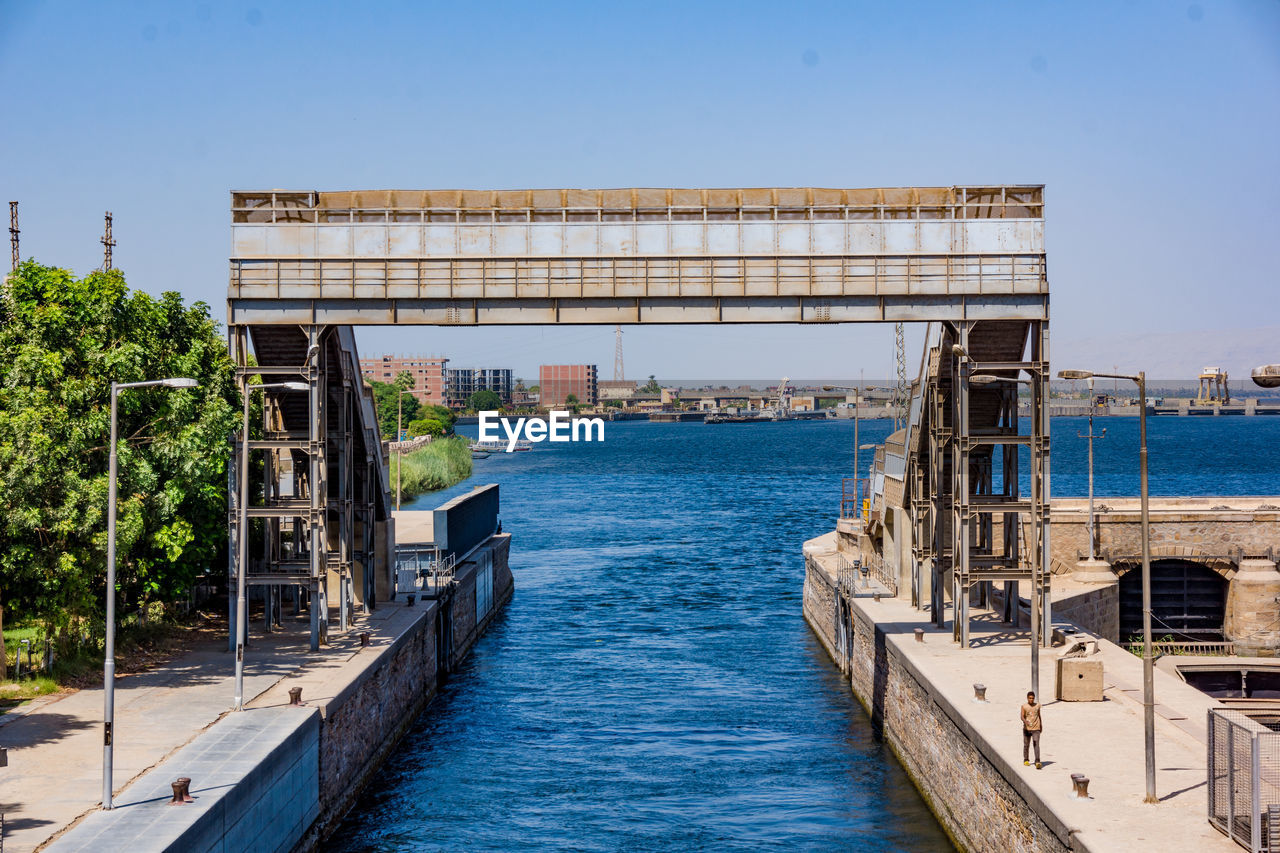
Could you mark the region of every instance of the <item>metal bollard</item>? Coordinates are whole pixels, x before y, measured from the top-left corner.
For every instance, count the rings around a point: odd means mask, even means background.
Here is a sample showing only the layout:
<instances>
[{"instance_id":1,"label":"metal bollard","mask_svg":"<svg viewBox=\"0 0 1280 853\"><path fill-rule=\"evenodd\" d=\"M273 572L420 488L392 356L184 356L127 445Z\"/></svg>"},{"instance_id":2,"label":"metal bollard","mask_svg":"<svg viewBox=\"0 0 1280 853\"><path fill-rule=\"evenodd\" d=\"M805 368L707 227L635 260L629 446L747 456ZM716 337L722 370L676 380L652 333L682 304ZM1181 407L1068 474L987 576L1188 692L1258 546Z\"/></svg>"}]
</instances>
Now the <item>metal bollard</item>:
<instances>
[{"instance_id":1,"label":"metal bollard","mask_svg":"<svg viewBox=\"0 0 1280 853\"><path fill-rule=\"evenodd\" d=\"M367 647L370 642L370 632L366 631L359 633L360 643L361 647Z\"/></svg>"},{"instance_id":2,"label":"metal bollard","mask_svg":"<svg viewBox=\"0 0 1280 853\"><path fill-rule=\"evenodd\" d=\"M916 642L920 643L924 643L924 630L921 628L915 628L914 631Z\"/></svg>"},{"instance_id":3,"label":"metal bollard","mask_svg":"<svg viewBox=\"0 0 1280 853\"><path fill-rule=\"evenodd\" d=\"M171 783L173 795L169 805L179 805L186 804L193 801L193 800L186 791L191 780L187 777L180 777Z\"/></svg>"},{"instance_id":4,"label":"metal bollard","mask_svg":"<svg viewBox=\"0 0 1280 853\"><path fill-rule=\"evenodd\" d=\"M289 695L290 699L289 704L295 706L302 706L301 696L302 692L302 687L294 687L289 689Z\"/></svg>"},{"instance_id":5,"label":"metal bollard","mask_svg":"<svg viewBox=\"0 0 1280 853\"><path fill-rule=\"evenodd\" d=\"M976 683L973 685L974 693L974 699L978 702L987 702L985 694L987 689L985 685L980 683Z\"/></svg>"},{"instance_id":6,"label":"metal bollard","mask_svg":"<svg viewBox=\"0 0 1280 853\"><path fill-rule=\"evenodd\" d=\"M881 599L881 592L877 591L873 593L873 598L874 602L879 603Z\"/></svg>"},{"instance_id":7,"label":"metal bollard","mask_svg":"<svg viewBox=\"0 0 1280 853\"><path fill-rule=\"evenodd\" d=\"M188 777L180 777L181 789L182 796L185 803L190 803L194 802L194 797L191 795L190 790L191 779Z\"/></svg>"},{"instance_id":8,"label":"metal bollard","mask_svg":"<svg viewBox=\"0 0 1280 853\"><path fill-rule=\"evenodd\" d=\"M1073 787L1073 793L1076 799L1089 799L1088 788L1089 780L1083 773L1073 773L1071 776Z\"/></svg>"}]
</instances>

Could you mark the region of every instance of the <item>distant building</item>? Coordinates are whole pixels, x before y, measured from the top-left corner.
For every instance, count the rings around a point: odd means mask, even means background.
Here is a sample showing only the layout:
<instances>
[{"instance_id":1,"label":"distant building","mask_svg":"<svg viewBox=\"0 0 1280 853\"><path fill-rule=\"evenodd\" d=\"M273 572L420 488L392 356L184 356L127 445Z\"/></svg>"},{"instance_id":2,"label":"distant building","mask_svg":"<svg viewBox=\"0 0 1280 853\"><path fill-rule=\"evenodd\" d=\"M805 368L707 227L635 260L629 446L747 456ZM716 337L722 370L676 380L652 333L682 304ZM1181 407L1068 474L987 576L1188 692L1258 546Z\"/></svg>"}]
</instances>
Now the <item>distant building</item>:
<instances>
[{"instance_id":1,"label":"distant building","mask_svg":"<svg viewBox=\"0 0 1280 853\"><path fill-rule=\"evenodd\" d=\"M598 383L598 394L601 401L613 399L622 400L629 400L638 392L636 381L626 380L602 380Z\"/></svg>"},{"instance_id":2,"label":"distant building","mask_svg":"<svg viewBox=\"0 0 1280 853\"><path fill-rule=\"evenodd\" d=\"M488 390L497 394L505 407L513 402L513 373L512 369L484 368L465 368L461 369L446 369L445 374L445 392L446 404L452 408L464 408L469 398L477 391Z\"/></svg>"},{"instance_id":3,"label":"distant building","mask_svg":"<svg viewBox=\"0 0 1280 853\"><path fill-rule=\"evenodd\" d=\"M360 359L361 374L367 379L391 384L400 373L407 372L414 378L412 396L421 403L445 406L446 396L445 365L449 359L444 357L416 355L384 355Z\"/></svg>"},{"instance_id":4,"label":"distant building","mask_svg":"<svg viewBox=\"0 0 1280 853\"><path fill-rule=\"evenodd\" d=\"M598 402L598 374L596 365L542 365L539 369L539 390L540 402L543 407L563 406L568 395L574 395L581 404L593 406Z\"/></svg>"}]
</instances>

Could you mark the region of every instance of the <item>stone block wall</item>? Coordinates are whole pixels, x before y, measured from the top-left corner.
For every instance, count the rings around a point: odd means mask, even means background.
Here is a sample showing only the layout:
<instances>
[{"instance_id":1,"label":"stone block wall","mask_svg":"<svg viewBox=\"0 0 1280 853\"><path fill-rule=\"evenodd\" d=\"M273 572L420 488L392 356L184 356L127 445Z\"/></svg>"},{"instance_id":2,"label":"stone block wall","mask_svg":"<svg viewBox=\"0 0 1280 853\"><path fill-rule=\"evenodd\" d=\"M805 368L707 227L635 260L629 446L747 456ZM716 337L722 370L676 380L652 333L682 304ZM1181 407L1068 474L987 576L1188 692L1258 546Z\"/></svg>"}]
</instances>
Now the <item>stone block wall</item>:
<instances>
[{"instance_id":1,"label":"stone block wall","mask_svg":"<svg viewBox=\"0 0 1280 853\"><path fill-rule=\"evenodd\" d=\"M1052 615L1056 618L1064 619L1114 643L1119 643L1119 588L1117 583L1090 585L1074 585L1068 589L1063 589L1066 585L1055 578L1053 582Z\"/></svg>"},{"instance_id":2,"label":"stone block wall","mask_svg":"<svg viewBox=\"0 0 1280 853\"><path fill-rule=\"evenodd\" d=\"M877 732L886 740L947 832L962 850L974 851L1042 853L1066 853L1067 827L1051 827L1041 813L1009 784L987 757L991 748L968 727L962 714L930 686L896 650L857 605L845 611L843 629L851 633L848 657L841 661L837 646L837 608L833 581L816 560L806 559L804 614L812 629L849 679L852 692L865 707Z\"/></svg>"},{"instance_id":3,"label":"stone block wall","mask_svg":"<svg viewBox=\"0 0 1280 853\"><path fill-rule=\"evenodd\" d=\"M387 649L380 650L379 660L364 671L327 704L320 735L320 799L323 830L342 816L360 790L369 774L377 767L394 746L403 732L425 705L436 689L436 657L435 608L423 608L423 615Z\"/></svg>"}]
</instances>

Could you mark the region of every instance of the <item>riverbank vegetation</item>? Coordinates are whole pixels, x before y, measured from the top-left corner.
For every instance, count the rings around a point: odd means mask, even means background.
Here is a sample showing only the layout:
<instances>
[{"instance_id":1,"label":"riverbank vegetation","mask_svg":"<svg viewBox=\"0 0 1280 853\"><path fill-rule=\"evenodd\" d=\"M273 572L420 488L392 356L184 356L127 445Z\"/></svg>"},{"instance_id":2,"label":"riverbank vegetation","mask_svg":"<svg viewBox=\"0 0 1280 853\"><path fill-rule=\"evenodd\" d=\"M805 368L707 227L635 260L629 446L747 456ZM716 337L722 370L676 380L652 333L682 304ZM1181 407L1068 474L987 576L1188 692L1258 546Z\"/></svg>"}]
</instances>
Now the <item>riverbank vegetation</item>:
<instances>
[{"instance_id":1,"label":"riverbank vegetation","mask_svg":"<svg viewBox=\"0 0 1280 853\"><path fill-rule=\"evenodd\" d=\"M194 378L199 386L185 390L153 387L122 390L118 397L117 610L124 625L129 614L163 612L170 603L188 602L199 577L221 573L226 563L226 468L230 454L228 436L238 429L240 402L225 341L204 302L187 305L176 292L155 297L129 289L120 270L96 271L78 279L69 271L28 261L13 272L0 298L0 567L0 618L12 629L27 630L38 654L51 647L55 663L98 654L104 633L108 465L112 384L176 377ZM0 662L13 665L17 651L0 641Z\"/></svg>"},{"instance_id":2,"label":"riverbank vegetation","mask_svg":"<svg viewBox=\"0 0 1280 853\"><path fill-rule=\"evenodd\" d=\"M450 487L472 475L472 459L467 439L460 437L448 437L434 440L422 448L400 456L393 454L391 461L390 480L393 491L396 487L399 464L403 461L400 483L402 491L402 500L411 499L425 493Z\"/></svg>"}]
</instances>

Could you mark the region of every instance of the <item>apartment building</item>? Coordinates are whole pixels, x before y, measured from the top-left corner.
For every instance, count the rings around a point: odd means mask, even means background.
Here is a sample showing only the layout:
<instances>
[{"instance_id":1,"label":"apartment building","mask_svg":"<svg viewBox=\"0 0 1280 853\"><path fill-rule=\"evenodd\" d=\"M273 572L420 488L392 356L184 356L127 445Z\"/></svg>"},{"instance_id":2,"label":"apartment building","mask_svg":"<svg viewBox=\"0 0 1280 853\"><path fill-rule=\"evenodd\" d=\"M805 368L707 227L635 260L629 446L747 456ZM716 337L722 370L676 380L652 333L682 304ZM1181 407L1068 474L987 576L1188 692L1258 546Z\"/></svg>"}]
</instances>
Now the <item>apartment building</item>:
<instances>
[{"instance_id":1,"label":"apartment building","mask_svg":"<svg viewBox=\"0 0 1280 853\"><path fill-rule=\"evenodd\" d=\"M598 400L598 373L596 365L578 364L580 365L541 365L539 369L539 389L540 403L542 407L562 406L569 395L574 395L581 404L595 406Z\"/></svg>"},{"instance_id":2,"label":"apartment building","mask_svg":"<svg viewBox=\"0 0 1280 853\"><path fill-rule=\"evenodd\" d=\"M410 355L383 355L360 359L361 373L367 379L391 384L401 372L408 372L414 379L412 394L421 403L446 406L446 368L447 358L438 356Z\"/></svg>"}]
</instances>

